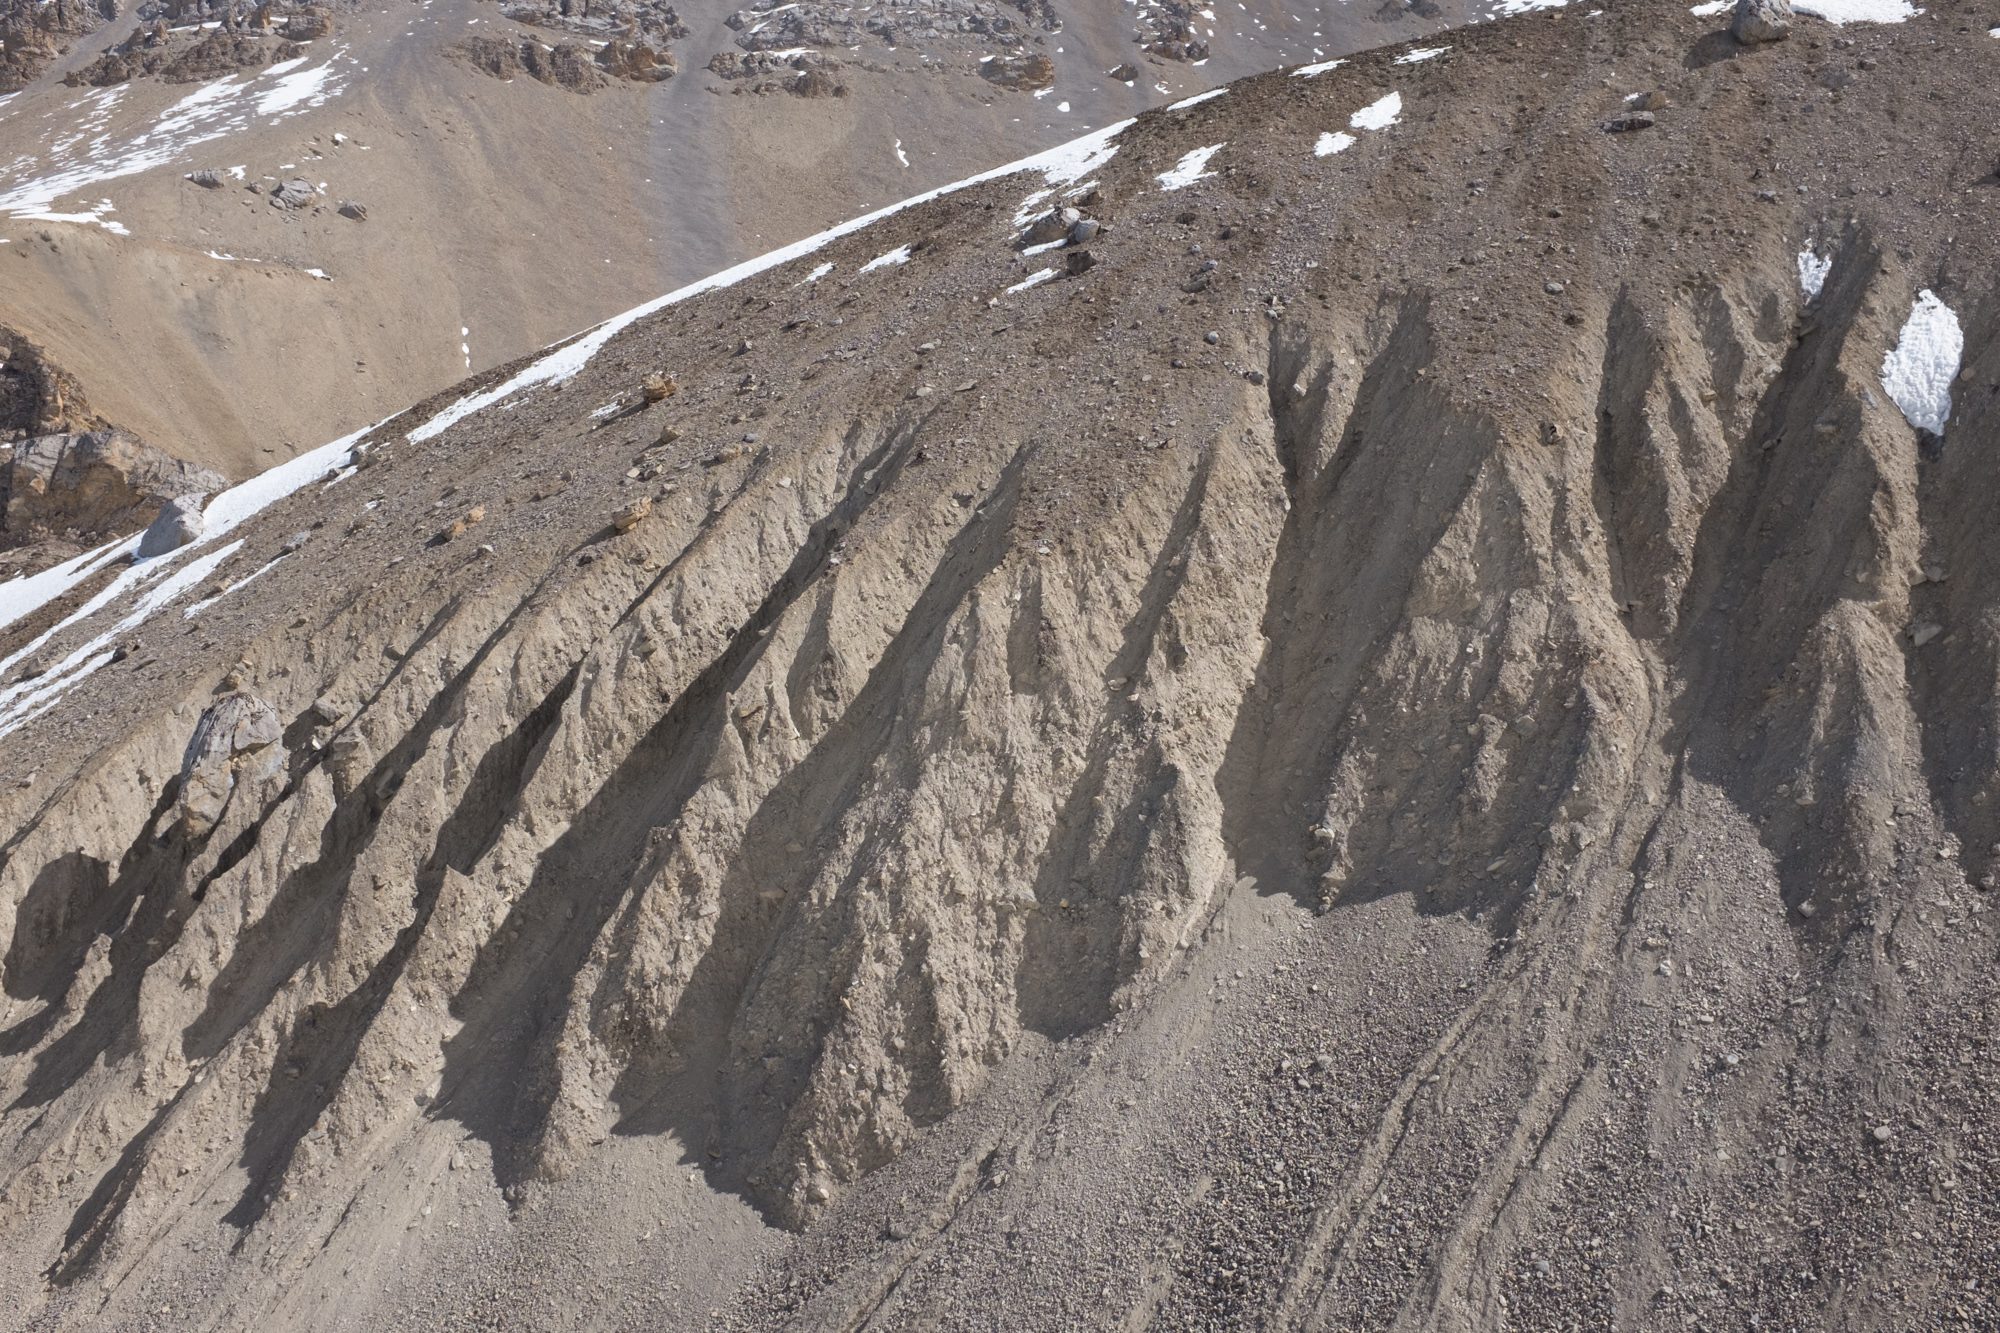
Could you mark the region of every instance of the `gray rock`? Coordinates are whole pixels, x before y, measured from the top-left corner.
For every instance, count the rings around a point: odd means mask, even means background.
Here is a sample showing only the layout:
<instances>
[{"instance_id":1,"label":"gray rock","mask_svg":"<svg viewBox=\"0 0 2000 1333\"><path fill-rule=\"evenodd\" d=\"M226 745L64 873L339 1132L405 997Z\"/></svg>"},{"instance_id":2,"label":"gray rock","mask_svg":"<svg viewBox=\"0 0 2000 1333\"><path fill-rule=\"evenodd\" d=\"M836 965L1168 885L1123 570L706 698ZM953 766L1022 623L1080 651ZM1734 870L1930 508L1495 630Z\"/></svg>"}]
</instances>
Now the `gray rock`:
<instances>
[{"instance_id":1,"label":"gray rock","mask_svg":"<svg viewBox=\"0 0 2000 1333\"><path fill-rule=\"evenodd\" d=\"M1022 243L1027 246L1041 245L1064 239L1082 220L1081 212L1071 206L1052 210L1032 223L1022 237Z\"/></svg>"},{"instance_id":2,"label":"gray rock","mask_svg":"<svg viewBox=\"0 0 2000 1333\"><path fill-rule=\"evenodd\" d=\"M241 777L275 777L283 773L282 723L273 707L256 695L238 689L219 698L202 715L184 753L176 808L178 826L191 837L203 837L214 829Z\"/></svg>"},{"instance_id":3,"label":"gray rock","mask_svg":"<svg viewBox=\"0 0 2000 1333\"><path fill-rule=\"evenodd\" d=\"M1784 39L1789 35L1793 14L1792 0L1737 0L1731 31L1738 41L1747 44L1760 44Z\"/></svg>"},{"instance_id":4,"label":"gray rock","mask_svg":"<svg viewBox=\"0 0 2000 1333\"><path fill-rule=\"evenodd\" d=\"M1067 237L1067 243L1074 246L1086 244L1098 235L1101 225L1096 219L1085 217L1079 220L1070 230Z\"/></svg>"},{"instance_id":5,"label":"gray rock","mask_svg":"<svg viewBox=\"0 0 2000 1333\"><path fill-rule=\"evenodd\" d=\"M341 200L338 205L337 211L343 216L356 221L366 221L368 214L366 205L358 201L350 200Z\"/></svg>"},{"instance_id":6,"label":"gray rock","mask_svg":"<svg viewBox=\"0 0 2000 1333\"><path fill-rule=\"evenodd\" d=\"M186 178L190 182L207 189L220 189L224 184L223 173L213 168L196 170L188 174Z\"/></svg>"},{"instance_id":7,"label":"gray rock","mask_svg":"<svg viewBox=\"0 0 2000 1333\"><path fill-rule=\"evenodd\" d=\"M1656 116L1650 112L1634 111L1615 116L1604 122L1602 128L1609 133L1620 133L1631 132L1653 127L1656 123Z\"/></svg>"},{"instance_id":8,"label":"gray rock","mask_svg":"<svg viewBox=\"0 0 2000 1333\"><path fill-rule=\"evenodd\" d=\"M272 205L288 209L297 209L305 206L311 202L315 195L312 185L302 178L294 178L284 182L272 191L269 200Z\"/></svg>"},{"instance_id":9,"label":"gray rock","mask_svg":"<svg viewBox=\"0 0 2000 1333\"><path fill-rule=\"evenodd\" d=\"M203 508L205 497L198 494L173 499L163 506L158 516L141 536L136 554L139 559L153 558L181 548L198 538L204 529Z\"/></svg>"}]
</instances>

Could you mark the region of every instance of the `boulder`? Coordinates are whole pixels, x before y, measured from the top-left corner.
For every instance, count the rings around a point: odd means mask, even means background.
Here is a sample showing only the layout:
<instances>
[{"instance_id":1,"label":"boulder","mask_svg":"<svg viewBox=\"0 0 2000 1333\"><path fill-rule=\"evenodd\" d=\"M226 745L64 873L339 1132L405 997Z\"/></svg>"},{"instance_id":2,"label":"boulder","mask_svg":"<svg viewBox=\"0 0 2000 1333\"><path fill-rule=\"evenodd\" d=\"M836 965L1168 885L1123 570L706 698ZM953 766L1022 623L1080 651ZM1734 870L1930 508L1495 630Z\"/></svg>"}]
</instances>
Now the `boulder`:
<instances>
[{"instance_id":1,"label":"boulder","mask_svg":"<svg viewBox=\"0 0 2000 1333\"><path fill-rule=\"evenodd\" d=\"M220 697L202 714L184 753L176 806L176 826L191 839L205 836L216 827L238 782L248 777L273 778L283 774L285 751L280 743L283 726L274 708L254 694L238 689Z\"/></svg>"},{"instance_id":2,"label":"boulder","mask_svg":"<svg viewBox=\"0 0 2000 1333\"><path fill-rule=\"evenodd\" d=\"M1784 39L1789 35L1793 14L1792 0L1737 0L1731 31L1738 41L1747 44L1760 44Z\"/></svg>"},{"instance_id":3,"label":"boulder","mask_svg":"<svg viewBox=\"0 0 2000 1333\"><path fill-rule=\"evenodd\" d=\"M1083 219L1079 210L1069 207L1061 207L1052 210L1034 221L1022 236L1022 244L1026 246L1040 245L1061 240L1070 235Z\"/></svg>"},{"instance_id":4,"label":"boulder","mask_svg":"<svg viewBox=\"0 0 2000 1333\"><path fill-rule=\"evenodd\" d=\"M268 201L274 206L289 209L295 209L303 207L310 203L316 195L311 183L302 178L294 178L284 182L272 191Z\"/></svg>"},{"instance_id":5,"label":"boulder","mask_svg":"<svg viewBox=\"0 0 2000 1333\"><path fill-rule=\"evenodd\" d=\"M177 498L168 502L141 537L136 555L139 559L154 558L185 546L200 537L204 526L202 510L205 496L191 495Z\"/></svg>"}]
</instances>

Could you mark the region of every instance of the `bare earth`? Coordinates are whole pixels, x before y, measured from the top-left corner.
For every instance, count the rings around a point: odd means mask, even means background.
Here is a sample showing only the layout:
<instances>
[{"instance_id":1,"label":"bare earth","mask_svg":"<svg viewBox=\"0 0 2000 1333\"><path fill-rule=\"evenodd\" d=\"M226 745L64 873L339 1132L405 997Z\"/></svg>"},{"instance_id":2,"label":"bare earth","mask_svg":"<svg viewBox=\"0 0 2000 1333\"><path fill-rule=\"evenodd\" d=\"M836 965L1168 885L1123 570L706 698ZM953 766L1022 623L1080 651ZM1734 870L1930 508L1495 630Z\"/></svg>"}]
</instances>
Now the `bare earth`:
<instances>
[{"instance_id":1,"label":"bare earth","mask_svg":"<svg viewBox=\"0 0 2000 1333\"><path fill-rule=\"evenodd\" d=\"M1996 1001L2000 420L2000 3L1940 4L1902 24L1837 27L1803 16L1789 41L1745 50L1677 2L1524 14L1303 77L1278 72L1140 119L1060 185L1034 170L973 185L631 324L569 378L526 385L433 435L424 423L523 367L503 367L398 416L233 530L123 579L114 563L0 632L0 1182L0 1308L33 1329L697 1328L1980 1329L2000 1326ZM1942 438L1919 435L1886 393L1882 362L1923 289L1957 312L1965 348ZM1016 250L1017 221L1068 199L1104 225L1081 260ZM1832 261L1817 299L1801 290L1801 249ZM1169 192L1160 180L1209 147L1204 176ZM1604 130L1652 92L1651 128ZM1395 92L1395 124L1353 122Z\"/></svg>"}]
</instances>

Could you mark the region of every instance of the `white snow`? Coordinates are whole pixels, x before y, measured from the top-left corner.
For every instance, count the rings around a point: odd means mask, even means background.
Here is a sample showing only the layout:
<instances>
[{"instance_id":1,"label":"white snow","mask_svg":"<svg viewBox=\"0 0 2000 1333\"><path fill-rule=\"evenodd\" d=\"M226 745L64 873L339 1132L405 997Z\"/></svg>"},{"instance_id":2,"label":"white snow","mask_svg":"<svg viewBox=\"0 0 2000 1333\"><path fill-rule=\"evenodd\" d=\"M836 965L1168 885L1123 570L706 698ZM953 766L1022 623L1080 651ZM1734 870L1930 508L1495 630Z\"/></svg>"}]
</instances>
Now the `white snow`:
<instances>
[{"instance_id":1,"label":"white snow","mask_svg":"<svg viewBox=\"0 0 2000 1333\"><path fill-rule=\"evenodd\" d=\"M1942 435L1951 411L1950 386L1959 369L1965 340L1957 315L1929 289L1920 290L1900 334L1897 346L1885 356L1881 372L1882 386L1914 427Z\"/></svg>"},{"instance_id":2,"label":"white snow","mask_svg":"<svg viewBox=\"0 0 2000 1333\"><path fill-rule=\"evenodd\" d=\"M893 150L901 166L908 168L910 164L901 142L900 138L894 140Z\"/></svg>"},{"instance_id":3,"label":"white snow","mask_svg":"<svg viewBox=\"0 0 2000 1333\"><path fill-rule=\"evenodd\" d=\"M1384 129L1398 122L1402 109L1402 99L1399 93L1391 92L1368 106L1354 113L1350 119L1350 125L1355 129L1374 130Z\"/></svg>"},{"instance_id":4,"label":"white snow","mask_svg":"<svg viewBox=\"0 0 2000 1333\"><path fill-rule=\"evenodd\" d=\"M1320 134L1315 146L1315 156L1326 157L1342 152L1357 142L1355 137L1345 132L1329 132Z\"/></svg>"},{"instance_id":5,"label":"white snow","mask_svg":"<svg viewBox=\"0 0 2000 1333\"><path fill-rule=\"evenodd\" d=\"M1397 58L1393 63L1400 65L1411 65L1432 59L1445 53L1451 48L1445 47L1436 48L1420 48L1414 49Z\"/></svg>"},{"instance_id":6,"label":"white snow","mask_svg":"<svg viewBox=\"0 0 2000 1333\"><path fill-rule=\"evenodd\" d=\"M149 123L115 144L106 129L124 88L96 91L74 102L75 117L61 136L39 153L27 153L0 169L0 212L22 218L51 213L54 203L106 182L172 164L192 147L247 128L253 116L268 115L280 120L320 104L338 90L333 71L345 48L310 69L298 68L306 58L284 62L247 76L232 76L205 84L165 108Z\"/></svg>"},{"instance_id":7,"label":"white snow","mask_svg":"<svg viewBox=\"0 0 2000 1333\"><path fill-rule=\"evenodd\" d=\"M1067 242L1067 237L1060 237L1051 241L1025 247L1021 252L1025 256L1038 255L1064 246Z\"/></svg>"},{"instance_id":8,"label":"white snow","mask_svg":"<svg viewBox=\"0 0 2000 1333\"><path fill-rule=\"evenodd\" d=\"M1312 64L1304 65L1292 71L1292 77L1312 78L1348 63L1343 59L1332 59Z\"/></svg>"},{"instance_id":9,"label":"white snow","mask_svg":"<svg viewBox=\"0 0 2000 1333\"><path fill-rule=\"evenodd\" d=\"M912 251L910 245L904 245L868 261L857 272L866 273L886 267L907 263Z\"/></svg>"},{"instance_id":10,"label":"white snow","mask_svg":"<svg viewBox=\"0 0 2000 1333\"><path fill-rule=\"evenodd\" d=\"M830 260L814 267L796 286L801 286L816 282L834 270L835 266Z\"/></svg>"},{"instance_id":11,"label":"white snow","mask_svg":"<svg viewBox=\"0 0 2000 1333\"><path fill-rule=\"evenodd\" d=\"M1699 17L1709 17L1721 14L1734 9L1734 0L1706 0L1706 2L1694 5L1690 8L1690 13Z\"/></svg>"},{"instance_id":12,"label":"white snow","mask_svg":"<svg viewBox=\"0 0 2000 1333\"><path fill-rule=\"evenodd\" d=\"M65 593L105 566L109 561L136 548L138 538L132 537L104 545L32 575L0 582L0 629L10 624Z\"/></svg>"},{"instance_id":13,"label":"white snow","mask_svg":"<svg viewBox=\"0 0 2000 1333\"><path fill-rule=\"evenodd\" d=\"M242 545L239 541L196 559L165 577L139 595L132 610L112 626L81 645L41 675L0 690L0 736L4 736L47 710L75 685L111 660L116 639L207 577ZM129 569L78 612L1 662L0 672L4 672L48 641L57 630L110 603L114 596L142 586L164 572L164 561L152 561Z\"/></svg>"},{"instance_id":14,"label":"white snow","mask_svg":"<svg viewBox=\"0 0 2000 1333\"><path fill-rule=\"evenodd\" d=\"M1052 279L1057 275L1057 270L1053 267L1041 269L1028 278L1005 289L1006 294L1012 294L1020 292Z\"/></svg>"},{"instance_id":15,"label":"white snow","mask_svg":"<svg viewBox=\"0 0 2000 1333\"><path fill-rule=\"evenodd\" d=\"M1820 258L1809 246L1800 251L1797 257L1797 268L1801 287L1808 300L1815 299L1820 293L1831 268L1832 257Z\"/></svg>"},{"instance_id":16,"label":"white snow","mask_svg":"<svg viewBox=\"0 0 2000 1333\"><path fill-rule=\"evenodd\" d=\"M1169 105L1166 109L1170 111L1176 111L1183 110L1224 95L1230 90L1225 86L1185 98Z\"/></svg>"},{"instance_id":17,"label":"white snow","mask_svg":"<svg viewBox=\"0 0 2000 1333\"><path fill-rule=\"evenodd\" d=\"M213 595L193 603L183 611L183 619L192 619L212 605L224 599L260 577L287 557L282 552L251 573L233 582Z\"/></svg>"},{"instance_id":18,"label":"white snow","mask_svg":"<svg viewBox=\"0 0 2000 1333\"><path fill-rule=\"evenodd\" d=\"M1498 0L1491 12L1495 17L1510 16L1545 9L1565 7L1569 0Z\"/></svg>"},{"instance_id":19,"label":"white snow","mask_svg":"<svg viewBox=\"0 0 2000 1333\"><path fill-rule=\"evenodd\" d=\"M1225 144L1220 143L1195 149L1185 154L1173 168L1157 176L1163 191L1174 191L1182 189L1214 174L1205 169L1209 161Z\"/></svg>"},{"instance_id":20,"label":"white snow","mask_svg":"<svg viewBox=\"0 0 2000 1333\"><path fill-rule=\"evenodd\" d=\"M478 412L530 387L571 379L612 338L636 322L689 297L722 288L815 251L834 240L910 208L967 187L1029 171L1040 172L1049 188L1032 194L1023 203L1014 225L1025 226L1035 205L1056 189L1082 179L1116 154L1114 139L1134 122L1128 119L1023 159L914 196L747 261L648 302L553 347L546 354L497 387L461 399L408 433L409 440L421 442Z\"/></svg>"},{"instance_id":21,"label":"white snow","mask_svg":"<svg viewBox=\"0 0 2000 1333\"><path fill-rule=\"evenodd\" d=\"M1836 25L1852 23L1900 23L1923 12L1905 0L1796 0L1795 8L1798 12L1813 15Z\"/></svg>"}]
</instances>

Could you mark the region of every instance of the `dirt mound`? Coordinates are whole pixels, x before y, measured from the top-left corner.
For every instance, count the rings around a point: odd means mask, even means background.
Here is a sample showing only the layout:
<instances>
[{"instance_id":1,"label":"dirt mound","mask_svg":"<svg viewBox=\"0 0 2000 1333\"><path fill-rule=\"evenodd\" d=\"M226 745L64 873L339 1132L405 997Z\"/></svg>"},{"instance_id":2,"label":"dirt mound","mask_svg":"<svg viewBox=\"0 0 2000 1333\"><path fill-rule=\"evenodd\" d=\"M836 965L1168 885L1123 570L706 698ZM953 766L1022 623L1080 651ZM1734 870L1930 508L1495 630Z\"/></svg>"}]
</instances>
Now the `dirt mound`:
<instances>
[{"instance_id":1,"label":"dirt mound","mask_svg":"<svg viewBox=\"0 0 2000 1333\"><path fill-rule=\"evenodd\" d=\"M971 1327L1922 1327L1995 1321L1995 817L1991 701L2000 566L1986 501L2000 482L2000 295L1988 26L1956 15L1837 29L1803 17L1788 41L1744 52L1678 2L1539 14L1235 86L679 293L216 497L192 546L131 568L109 547L12 594L0 688L4 1244L7 1306L40 1326ZM1017 234L1065 205L1096 226L1023 252ZM1642 100L1652 127L1605 132Z\"/></svg>"}]
</instances>

